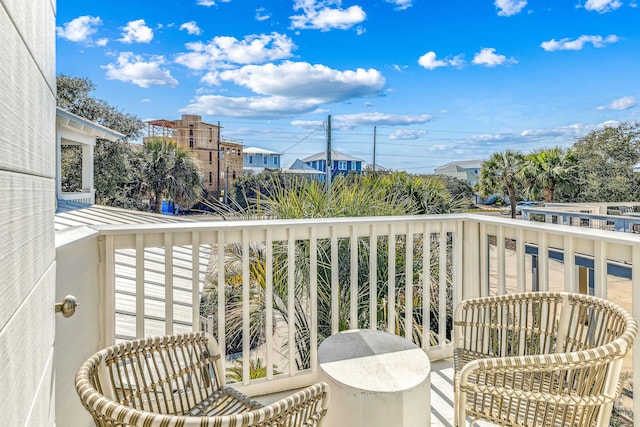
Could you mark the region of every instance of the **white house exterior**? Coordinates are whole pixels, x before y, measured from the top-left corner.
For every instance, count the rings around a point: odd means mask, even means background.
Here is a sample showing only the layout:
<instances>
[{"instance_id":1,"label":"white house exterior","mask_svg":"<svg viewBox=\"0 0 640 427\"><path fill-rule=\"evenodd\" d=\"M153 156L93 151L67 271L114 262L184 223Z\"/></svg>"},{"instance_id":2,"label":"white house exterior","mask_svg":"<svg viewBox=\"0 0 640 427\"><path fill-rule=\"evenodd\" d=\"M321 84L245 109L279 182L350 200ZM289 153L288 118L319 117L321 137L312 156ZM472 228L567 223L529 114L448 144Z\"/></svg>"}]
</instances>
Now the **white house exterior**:
<instances>
[{"instance_id":1,"label":"white house exterior","mask_svg":"<svg viewBox=\"0 0 640 427\"><path fill-rule=\"evenodd\" d=\"M449 176L460 179L467 182L470 186L474 186L478 181L483 160L468 160L464 161L459 161L451 162L436 168L434 173Z\"/></svg>"},{"instance_id":2,"label":"white house exterior","mask_svg":"<svg viewBox=\"0 0 640 427\"><path fill-rule=\"evenodd\" d=\"M73 114L61 108L56 108L56 197L60 199L74 201L87 204L95 204L94 174L94 150L97 138L113 141L124 138L122 134ZM62 175L61 160L62 146L76 145L81 147L82 153L82 190L78 192L63 192L61 179Z\"/></svg>"},{"instance_id":3,"label":"white house exterior","mask_svg":"<svg viewBox=\"0 0 640 427\"><path fill-rule=\"evenodd\" d=\"M265 168L272 169L281 169L281 153L276 152L256 147L249 147L244 149L243 150L243 173L254 173L254 174L262 172Z\"/></svg>"},{"instance_id":4,"label":"white house exterior","mask_svg":"<svg viewBox=\"0 0 640 427\"><path fill-rule=\"evenodd\" d=\"M0 0L0 45L4 47L0 66L0 183L3 211L0 221L0 244L2 251L0 258L0 358L2 365L0 380L2 387L0 403L0 426L51 426L55 425L54 383L54 352L56 317L54 310L56 282L56 258L54 224L55 201L56 139L55 1L47 0L13 1Z\"/></svg>"}]
</instances>

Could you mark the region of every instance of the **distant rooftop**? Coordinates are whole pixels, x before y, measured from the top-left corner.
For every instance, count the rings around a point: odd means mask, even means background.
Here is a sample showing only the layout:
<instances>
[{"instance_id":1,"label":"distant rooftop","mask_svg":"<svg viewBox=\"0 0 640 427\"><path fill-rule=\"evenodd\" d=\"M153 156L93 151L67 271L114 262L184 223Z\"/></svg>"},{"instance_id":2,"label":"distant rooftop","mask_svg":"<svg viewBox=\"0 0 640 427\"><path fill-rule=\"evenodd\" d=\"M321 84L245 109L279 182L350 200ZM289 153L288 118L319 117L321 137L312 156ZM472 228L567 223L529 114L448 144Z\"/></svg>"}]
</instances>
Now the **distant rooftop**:
<instances>
[{"instance_id":1,"label":"distant rooftop","mask_svg":"<svg viewBox=\"0 0 640 427\"><path fill-rule=\"evenodd\" d=\"M281 153L269 150L256 147L246 147L248 148L243 148L243 154L265 154L276 155L280 155Z\"/></svg>"},{"instance_id":2,"label":"distant rooftop","mask_svg":"<svg viewBox=\"0 0 640 427\"><path fill-rule=\"evenodd\" d=\"M332 161L352 161L363 162L364 160L347 154L332 150L331 153L331 157ZM306 158L302 159L303 162L308 162L322 160L326 160L326 152L321 152L312 155Z\"/></svg>"},{"instance_id":3,"label":"distant rooftop","mask_svg":"<svg viewBox=\"0 0 640 427\"><path fill-rule=\"evenodd\" d=\"M471 169L481 168L484 161L485 160L462 160L460 161L454 161L440 166L435 169L437 172L437 170L452 166L457 166L462 168Z\"/></svg>"}]
</instances>

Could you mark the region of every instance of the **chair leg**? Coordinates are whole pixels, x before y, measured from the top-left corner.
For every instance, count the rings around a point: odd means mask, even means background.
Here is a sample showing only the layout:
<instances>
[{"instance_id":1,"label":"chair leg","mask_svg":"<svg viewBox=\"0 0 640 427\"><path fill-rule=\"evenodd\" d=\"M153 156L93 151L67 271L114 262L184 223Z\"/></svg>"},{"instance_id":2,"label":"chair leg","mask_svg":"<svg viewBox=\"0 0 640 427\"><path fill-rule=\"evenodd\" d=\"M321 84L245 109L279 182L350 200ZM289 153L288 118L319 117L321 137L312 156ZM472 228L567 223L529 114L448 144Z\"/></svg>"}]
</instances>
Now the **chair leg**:
<instances>
[{"instance_id":1,"label":"chair leg","mask_svg":"<svg viewBox=\"0 0 640 427\"><path fill-rule=\"evenodd\" d=\"M459 391L454 391L454 427L465 427L465 410L464 403L466 399L466 393Z\"/></svg>"}]
</instances>

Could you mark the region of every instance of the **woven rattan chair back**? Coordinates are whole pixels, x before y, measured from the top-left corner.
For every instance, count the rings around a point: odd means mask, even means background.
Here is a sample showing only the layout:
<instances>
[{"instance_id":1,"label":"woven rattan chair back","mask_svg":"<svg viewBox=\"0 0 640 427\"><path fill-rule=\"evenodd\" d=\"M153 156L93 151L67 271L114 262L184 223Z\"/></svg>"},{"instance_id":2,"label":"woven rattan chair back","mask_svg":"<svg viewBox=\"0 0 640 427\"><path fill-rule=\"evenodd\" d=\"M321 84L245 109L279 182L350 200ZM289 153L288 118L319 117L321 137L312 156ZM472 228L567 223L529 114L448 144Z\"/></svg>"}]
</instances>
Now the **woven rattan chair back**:
<instances>
[{"instance_id":1,"label":"woven rattan chair back","mask_svg":"<svg viewBox=\"0 0 640 427\"><path fill-rule=\"evenodd\" d=\"M76 376L76 388L84 406L93 416L96 426L148 426L163 425L211 427L216 426L320 426L327 407L327 384L318 383L270 405L266 406L225 385L224 369L216 341L211 335L201 332L148 338L124 342L107 348L95 354L82 365Z\"/></svg>"},{"instance_id":2,"label":"woven rattan chair back","mask_svg":"<svg viewBox=\"0 0 640 427\"><path fill-rule=\"evenodd\" d=\"M623 358L631 346L637 332L637 324L631 315L620 306L600 298L580 294L537 292L464 300L456 309L454 323L454 349L456 426L463 426L467 417L506 426L608 426L614 400L621 394L620 377Z\"/></svg>"}]
</instances>

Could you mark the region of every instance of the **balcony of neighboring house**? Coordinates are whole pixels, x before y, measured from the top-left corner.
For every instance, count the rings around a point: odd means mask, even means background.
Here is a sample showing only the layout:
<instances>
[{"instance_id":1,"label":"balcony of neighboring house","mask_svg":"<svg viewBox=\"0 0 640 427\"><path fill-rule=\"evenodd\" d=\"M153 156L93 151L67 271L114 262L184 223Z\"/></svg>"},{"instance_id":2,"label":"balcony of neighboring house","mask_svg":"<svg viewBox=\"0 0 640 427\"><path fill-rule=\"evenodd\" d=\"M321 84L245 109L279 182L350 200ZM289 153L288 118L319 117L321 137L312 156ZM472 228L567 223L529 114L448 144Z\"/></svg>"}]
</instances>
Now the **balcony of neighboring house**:
<instances>
[{"instance_id":1,"label":"balcony of neighboring house","mask_svg":"<svg viewBox=\"0 0 640 427\"><path fill-rule=\"evenodd\" d=\"M56 199L90 205L95 204L94 171L94 151L97 139L103 139L109 141L114 141L124 138L122 134L71 113L61 108L56 108L56 154L57 158L56 189Z\"/></svg>"},{"instance_id":2,"label":"balcony of neighboring house","mask_svg":"<svg viewBox=\"0 0 640 427\"><path fill-rule=\"evenodd\" d=\"M318 345L343 329L378 329L399 335L418 347L430 358L430 402L431 426L453 425L452 315L459 302L470 297L550 290L589 293L618 303L640 318L640 243L633 234L469 214L425 216L200 222L146 215L135 224L123 213L119 224L87 221L87 213L79 210L73 223L73 212L68 212L56 234L57 298L73 293L80 304L73 318L56 320L56 413L64 413L70 427L91 425L91 420L80 403L73 384L76 368L96 350L126 339L206 329L217 337L230 375L238 389L266 403L319 380ZM640 398L634 399L629 383L640 384L640 341L636 340L633 352L623 362L625 398L620 403L632 413L640 414ZM612 265L624 265L630 272L629 279L610 274ZM640 418L628 415L631 425L640 426ZM337 411L342 402L331 401L329 410ZM591 268L581 265L582 257L592 259ZM84 326L67 328L68 322Z\"/></svg>"}]
</instances>

